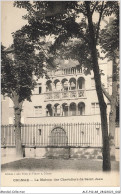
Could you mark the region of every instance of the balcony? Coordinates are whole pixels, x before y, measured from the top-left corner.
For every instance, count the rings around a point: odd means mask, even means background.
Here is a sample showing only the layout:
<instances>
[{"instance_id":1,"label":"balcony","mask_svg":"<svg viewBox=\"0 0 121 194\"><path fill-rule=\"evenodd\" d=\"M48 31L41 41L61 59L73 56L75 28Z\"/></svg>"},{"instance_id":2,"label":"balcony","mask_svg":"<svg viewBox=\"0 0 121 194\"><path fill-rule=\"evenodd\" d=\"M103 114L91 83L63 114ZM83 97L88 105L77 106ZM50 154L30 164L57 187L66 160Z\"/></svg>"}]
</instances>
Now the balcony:
<instances>
[{"instance_id":1,"label":"balcony","mask_svg":"<svg viewBox=\"0 0 121 194\"><path fill-rule=\"evenodd\" d=\"M49 72L48 73L49 76L53 76L64 75L68 75L81 74L83 73L83 69L80 67L71 67L73 68L61 69L57 70L53 70Z\"/></svg>"},{"instance_id":2,"label":"balcony","mask_svg":"<svg viewBox=\"0 0 121 194\"><path fill-rule=\"evenodd\" d=\"M68 99L83 98L87 97L86 96L86 94L85 90L79 89L81 90L75 90L65 91L61 91L49 92L45 93L45 101L52 100Z\"/></svg>"}]
</instances>

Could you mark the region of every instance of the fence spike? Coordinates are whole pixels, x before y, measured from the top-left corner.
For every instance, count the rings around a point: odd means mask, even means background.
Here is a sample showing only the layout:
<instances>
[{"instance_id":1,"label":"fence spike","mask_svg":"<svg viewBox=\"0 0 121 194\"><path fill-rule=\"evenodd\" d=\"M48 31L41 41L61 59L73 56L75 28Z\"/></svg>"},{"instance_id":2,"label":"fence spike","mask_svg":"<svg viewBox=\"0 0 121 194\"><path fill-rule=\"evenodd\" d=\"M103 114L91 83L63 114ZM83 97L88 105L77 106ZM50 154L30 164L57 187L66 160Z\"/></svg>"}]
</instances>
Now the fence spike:
<instances>
[{"instance_id":1,"label":"fence spike","mask_svg":"<svg viewBox=\"0 0 121 194\"><path fill-rule=\"evenodd\" d=\"M74 146L87 145L92 145L94 138L96 139L95 127L98 123L100 127L102 125L98 122L86 123L77 122L79 123L67 123L63 122L65 123L54 124L56 123L33 124L24 124L22 127L22 137L26 137L24 139L25 142L24 143L25 145L32 144L37 144L40 146L49 146L50 144L50 140L45 142L46 138L51 137L50 135L51 127L53 126L57 126L61 128L62 125L63 127L67 133L68 139L68 145ZM10 146L11 142L13 143L12 145L14 144L15 140L14 138L10 141L11 135L7 139L7 134L12 128L12 130L16 127L13 125L2 125L2 130L6 131L4 132L6 133L2 133L2 138L7 146ZM40 129L44 130L43 134L45 134L48 136L43 138L45 138L43 142L39 142L38 132L38 125ZM80 132L84 132L84 136L86 139L84 143L84 139L80 139L83 137L81 136L80 138ZM97 145L101 146L101 143L97 141ZM101 140L101 137L102 133L97 134L101 136L99 136ZM63 139L63 134L62 137ZM29 129L30 127L30 131ZM13 136L13 133L12 134Z\"/></svg>"}]
</instances>

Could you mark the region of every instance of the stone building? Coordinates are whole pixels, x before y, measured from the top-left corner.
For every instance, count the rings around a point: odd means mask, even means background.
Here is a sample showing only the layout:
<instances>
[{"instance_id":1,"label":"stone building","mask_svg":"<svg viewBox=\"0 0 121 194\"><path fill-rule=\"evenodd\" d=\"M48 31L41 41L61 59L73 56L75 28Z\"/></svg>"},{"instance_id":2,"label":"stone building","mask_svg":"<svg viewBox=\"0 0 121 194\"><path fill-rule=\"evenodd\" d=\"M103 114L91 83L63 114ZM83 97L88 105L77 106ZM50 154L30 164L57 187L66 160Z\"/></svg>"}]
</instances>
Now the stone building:
<instances>
[{"instance_id":1,"label":"stone building","mask_svg":"<svg viewBox=\"0 0 121 194\"><path fill-rule=\"evenodd\" d=\"M93 72L87 75L85 73L84 68L80 68L80 67L77 61L68 60L70 61L60 61L60 66L55 70L48 71L48 80L44 77L38 80L38 84L34 90L31 98L31 102L25 101L23 105L23 109L21 119L22 126L21 131L22 144L24 147L24 157L61 157L68 158L72 157L87 158L102 158L101 147L102 149L102 137L99 105L96 92ZM13 104L11 100L7 97L2 96L2 110L1 108L2 116L1 140L2 148L2 155L11 156L9 157L15 156L15 127L13 126L14 122L14 113ZM112 70L108 68L110 64L104 63L100 63L100 70L105 73L101 75L101 80L105 85L105 89L111 93L111 82L109 79L109 74ZM116 155L119 161L119 139L119 131L117 128L116 133ZM105 97L107 105L107 117L109 118L110 107L109 103Z\"/></svg>"},{"instance_id":2,"label":"stone building","mask_svg":"<svg viewBox=\"0 0 121 194\"><path fill-rule=\"evenodd\" d=\"M24 101L21 122L24 124L35 124L54 123L73 122L71 123L78 122L100 122L100 114L99 105L96 92L94 79L93 72L87 75L84 74L84 69L80 67L77 61L68 60L70 61L64 60L60 62L60 66L57 70L52 70L48 72L49 77L47 80L45 77L38 80L38 84L34 90L31 98L32 102ZM13 105L12 101L8 98L2 96L2 124L14 124L14 114ZM107 82L108 78L107 68L107 64L103 63L100 64L100 68L105 73L102 76L102 83L104 83L107 90L110 90L109 85ZM111 106L107 106L107 113L109 116L110 107ZM104 100L107 102L108 103L107 99Z\"/></svg>"}]
</instances>

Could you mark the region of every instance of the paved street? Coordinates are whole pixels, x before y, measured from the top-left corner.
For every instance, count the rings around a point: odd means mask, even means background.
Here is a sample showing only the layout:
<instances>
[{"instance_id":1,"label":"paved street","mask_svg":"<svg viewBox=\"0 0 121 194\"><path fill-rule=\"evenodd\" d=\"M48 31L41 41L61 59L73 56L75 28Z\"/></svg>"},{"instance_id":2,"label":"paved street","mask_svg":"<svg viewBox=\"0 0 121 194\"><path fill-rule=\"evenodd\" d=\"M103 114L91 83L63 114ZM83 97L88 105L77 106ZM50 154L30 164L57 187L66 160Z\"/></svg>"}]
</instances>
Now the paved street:
<instances>
[{"instance_id":1,"label":"paved street","mask_svg":"<svg viewBox=\"0 0 121 194\"><path fill-rule=\"evenodd\" d=\"M26 158L12 162L4 164L1 165L1 169L2 171L7 170L30 170L28 171L37 170L60 170L60 169L64 170L69 169L73 170L77 170L81 171L81 170L85 171L89 170L94 171L101 171L102 169L102 160L98 160L82 159L50 159L44 158L40 159L34 158ZM112 170L117 171L119 171L119 162L115 161L116 162L112 162Z\"/></svg>"}]
</instances>

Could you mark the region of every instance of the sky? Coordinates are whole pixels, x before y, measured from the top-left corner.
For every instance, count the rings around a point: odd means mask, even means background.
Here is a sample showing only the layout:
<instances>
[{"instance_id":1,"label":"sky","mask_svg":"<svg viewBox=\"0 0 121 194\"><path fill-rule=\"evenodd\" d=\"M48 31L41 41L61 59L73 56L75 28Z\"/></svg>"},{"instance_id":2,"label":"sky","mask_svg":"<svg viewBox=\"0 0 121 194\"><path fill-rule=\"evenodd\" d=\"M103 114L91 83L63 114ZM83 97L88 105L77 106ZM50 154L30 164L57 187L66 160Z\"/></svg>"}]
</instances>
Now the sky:
<instances>
[{"instance_id":1,"label":"sky","mask_svg":"<svg viewBox=\"0 0 121 194\"><path fill-rule=\"evenodd\" d=\"M1 20L1 39L2 43L5 47L9 47L12 44L13 40L12 36L12 32L16 32L15 31L20 29L20 28L26 24L27 24L27 21L22 19L22 16L26 14L28 12L24 9L20 9L13 6L13 1L2 1L1 4L1 17L2 15ZM95 14L95 19L96 21L97 17ZM109 65L108 67L110 67ZM104 22L103 23L104 25ZM48 40L48 37L47 38ZM111 71L112 73L112 70Z\"/></svg>"},{"instance_id":2,"label":"sky","mask_svg":"<svg viewBox=\"0 0 121 194\"><path fill-rule=\"evenodd\" d=\"M22 16L26 14L27 13L25 9L21 9L14 7L13 6L13 1L2 1L1 4L1 13L2 11L1 17L2 15L1 20L1 27L2 25L1 29L2 33L1 34L2 44L7 47L9 47L12 43L12 34L10 33L17 31L15 30L19 30L23 25L27 24L27 21L22 19ZM97 19L96 15L95 17L95 21Z\"/></svg>"},{"instance_id":3,"label":"sky","mask_svg":"<svg viewBox=\"0 0 121 194\"><path fill-rule=\"evenodd\" d=\"M13 42L12 35L11 33L17 31L15 30L19 30L23 25L27 24L27 21L23 20L22 17L22 16L26 14L26 10L17 8L15 7L13 7L13 1L2 1L1 4L1 36L2 44L7 47L9 47L12 43Z\"/></svg>"},{"instance_id":4,"label":"sky","mask_svg":"<svg viewBox=\"0 0 121 194\"><path fill-rule=\"evenodd\" d=\"M17 30L18 30L23 26L28 23L27 22L27 21L22 19L22 16L26 14L28 12L24 9L20 9L16 7L13 7L13 1L2 1L1 4L1 27L2 25L1 29L2 33L1 34L2 44L7 47L11 45L12 43L12 35L11 33L16 31ZM94 15L95 22L98 18L98 16L96 15Z\"/></svg>"}]
</instances>

